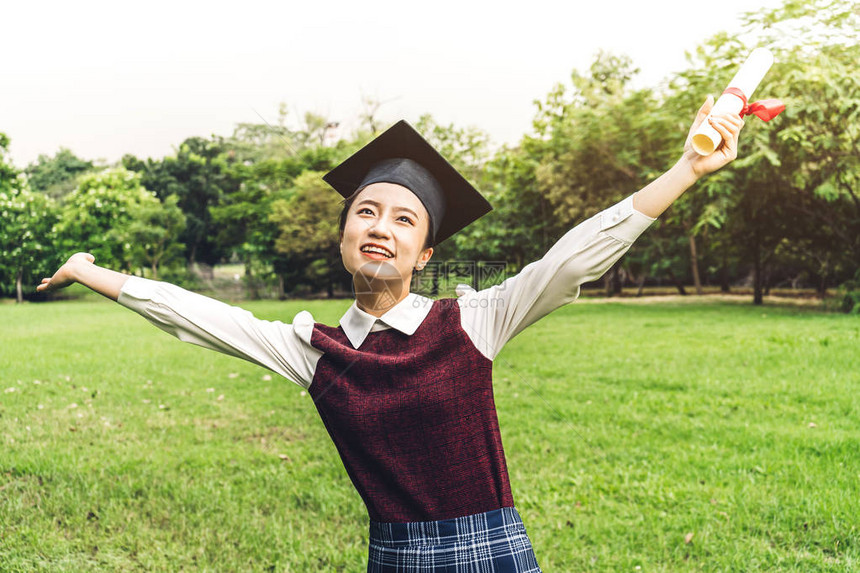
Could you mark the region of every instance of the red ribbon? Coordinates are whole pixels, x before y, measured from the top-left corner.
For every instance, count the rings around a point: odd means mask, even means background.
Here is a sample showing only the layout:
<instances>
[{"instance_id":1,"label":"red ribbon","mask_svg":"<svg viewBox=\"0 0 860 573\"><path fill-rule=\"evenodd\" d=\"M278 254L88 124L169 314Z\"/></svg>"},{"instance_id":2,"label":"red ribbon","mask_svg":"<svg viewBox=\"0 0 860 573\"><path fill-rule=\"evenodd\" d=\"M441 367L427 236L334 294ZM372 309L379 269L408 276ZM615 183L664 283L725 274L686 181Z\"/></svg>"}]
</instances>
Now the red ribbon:
<instances>
[{"instance_id":1,"label":"red ribbon","mask_svg":"<svg viewBox=\"0 0 860 573\"><path fill-rule=\"evenodd\" d=\"M722 94L731 94L740 98L743 102L743 108L740 112L740 116L749 115L754 115L767 122L776 117L786 108L785 104L781 101L777 99L769 99L756 101L750 104L747 103L748 100L743 91L735 87L728 87Z\"/></svg>"}]
</instances>

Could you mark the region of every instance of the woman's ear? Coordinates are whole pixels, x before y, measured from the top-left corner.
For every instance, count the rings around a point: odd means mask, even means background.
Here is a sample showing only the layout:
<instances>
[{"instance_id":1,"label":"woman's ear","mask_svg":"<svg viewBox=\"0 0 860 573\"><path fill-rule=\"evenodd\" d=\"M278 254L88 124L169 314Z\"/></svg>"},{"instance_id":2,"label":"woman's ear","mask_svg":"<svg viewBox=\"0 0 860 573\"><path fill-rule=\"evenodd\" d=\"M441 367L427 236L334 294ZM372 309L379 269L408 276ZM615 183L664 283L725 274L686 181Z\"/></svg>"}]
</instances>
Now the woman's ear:
<instances>
[{"instance_id":1,"label":"woman's ear","mask_svg":"<svg viewBox=\"0 0 860 573\"><path fill-rule=\"evenodd\" d=\"M416 270L422 270L432 256L433 252L433 248L429 247L422 252L416 264Z\"/></svg>"}]
</instances>

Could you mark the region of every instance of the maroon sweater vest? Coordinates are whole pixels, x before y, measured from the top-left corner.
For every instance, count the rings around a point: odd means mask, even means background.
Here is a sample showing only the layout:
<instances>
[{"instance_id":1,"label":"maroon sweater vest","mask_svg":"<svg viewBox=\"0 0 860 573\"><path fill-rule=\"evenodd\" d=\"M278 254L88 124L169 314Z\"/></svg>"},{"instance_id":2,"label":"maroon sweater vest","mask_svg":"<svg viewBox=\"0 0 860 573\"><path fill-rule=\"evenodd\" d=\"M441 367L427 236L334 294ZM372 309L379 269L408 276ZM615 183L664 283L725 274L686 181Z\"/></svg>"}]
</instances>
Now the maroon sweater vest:
<instances>
[{"instance_id":1,"label":"maroon sweater vest","mask_svg":"<svg viewBox=\"0 0 860 573\"><path fill-rule=\"evenodd\" d=\"M359 349L354 349L341 328L315 323L311 344L324 353L318 363L309 392L353 482L366 505L371 520L386 522L426 521L453 518L514 505L512 497L492 391L492 361L481 354L461 327L459 306L455 298L435 301L428 315L412 337L393 329L369 333Z\"/></svg>"}]
</instances>

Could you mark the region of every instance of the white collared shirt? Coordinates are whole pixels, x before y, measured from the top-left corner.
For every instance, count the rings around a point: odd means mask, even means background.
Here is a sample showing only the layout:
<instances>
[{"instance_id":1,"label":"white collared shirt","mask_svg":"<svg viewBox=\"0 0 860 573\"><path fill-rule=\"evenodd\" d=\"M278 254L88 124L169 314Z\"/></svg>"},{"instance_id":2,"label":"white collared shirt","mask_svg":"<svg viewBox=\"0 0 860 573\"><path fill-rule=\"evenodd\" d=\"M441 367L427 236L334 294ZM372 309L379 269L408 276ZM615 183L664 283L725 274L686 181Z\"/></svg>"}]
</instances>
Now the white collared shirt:
<instances>
[{"instance_id":1,"label":"white collared shirt","mask_svg":"<svg viewBox=\"0 0 860 573\"><path fill-rule=\"evenodd\" d=\"M506 343L524 329L552 311L577 299L581 284L598 279L625 253L640 234L655 220L634 209L631 196L572 228L539 260L524 267L521 272L492 287L478 291L461 284L457 289L462 328L479 351L490 360L494 359ZM298 312L292 324L257 319L250 312L166 283L130 276L121 290L118 302L142 315L155 325L182 340L244 359L267 368L305 388L310 387L321 352L310 344L315 321L308 311ZM354 301L340 320L340 325L353 347L360 350L365 339L374 332L391 328L411 336L427 317L433 300L410 292L405 298L378 318L359 309Z\"/></svg>"}]
</instances>

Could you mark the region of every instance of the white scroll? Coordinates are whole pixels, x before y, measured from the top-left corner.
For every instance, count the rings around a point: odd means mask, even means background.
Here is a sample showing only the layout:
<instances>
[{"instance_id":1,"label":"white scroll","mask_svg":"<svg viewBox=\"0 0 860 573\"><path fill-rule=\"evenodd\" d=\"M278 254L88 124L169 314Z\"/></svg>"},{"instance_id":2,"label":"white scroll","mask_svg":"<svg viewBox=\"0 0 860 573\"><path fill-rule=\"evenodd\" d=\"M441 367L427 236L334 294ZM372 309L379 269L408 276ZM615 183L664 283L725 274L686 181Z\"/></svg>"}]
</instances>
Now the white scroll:
<instances>
[{"instance_id":1,"label":"white scroll","mask_svg":"<svg viewBox=\"0 0 860 573\"><path fill-rule=\"evenodd\" d=\"M709 118L713 115L728 113L740 113L746 102L736 95L729 93L723 93L716 102L711 111L694 134L692 138L692 147L699 154L705 156L709 155L715 151L722 141L722 136L709 124ZM756 48L750 55L726 87L738 89L749 99L764 77L774 62L773 54L766 48Z\"/></svg>"}]
</instances>

